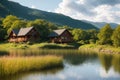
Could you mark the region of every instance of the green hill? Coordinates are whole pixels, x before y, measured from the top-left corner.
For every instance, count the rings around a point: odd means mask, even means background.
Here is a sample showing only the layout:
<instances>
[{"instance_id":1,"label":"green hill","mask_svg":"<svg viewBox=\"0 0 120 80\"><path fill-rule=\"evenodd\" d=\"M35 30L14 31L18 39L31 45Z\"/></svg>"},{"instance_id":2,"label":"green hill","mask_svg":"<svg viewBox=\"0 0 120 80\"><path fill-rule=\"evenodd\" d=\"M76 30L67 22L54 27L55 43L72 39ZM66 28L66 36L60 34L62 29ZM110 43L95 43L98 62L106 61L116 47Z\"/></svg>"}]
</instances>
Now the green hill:
<instances>
[{"instance_id":1,"label":"green hill","mask_svg":"<svg viewBox=\"0 0 120 80\"><path fill-rule=\"evenodd\" d=\"M55 23L59 25L66 25L74 28L89 29L97 29L95 26L89 23L78 20L76 20L64 15L50 12L43 11L35 9L33 9L23 6L18 3L6 0L0 0L0 16L3 17L7 17L5 16L12 14L10 15L14 15L23 19L31 20L38 19L42 19Z\"/></svg>"},{"instance_id":2,"label":"green hill","mask_svg":"<svg viewBox=\"0 0 120 80\"><path fill-rule=\"evenodd\" d=\"M107 24L111 24L110 25L113 29L117 27L119 24L115 23L111 23L103 22L93 22L85 20L83 20L81 21L89 23L95 26L100 29L101 28Z\"/></svg>"}]
</instances>

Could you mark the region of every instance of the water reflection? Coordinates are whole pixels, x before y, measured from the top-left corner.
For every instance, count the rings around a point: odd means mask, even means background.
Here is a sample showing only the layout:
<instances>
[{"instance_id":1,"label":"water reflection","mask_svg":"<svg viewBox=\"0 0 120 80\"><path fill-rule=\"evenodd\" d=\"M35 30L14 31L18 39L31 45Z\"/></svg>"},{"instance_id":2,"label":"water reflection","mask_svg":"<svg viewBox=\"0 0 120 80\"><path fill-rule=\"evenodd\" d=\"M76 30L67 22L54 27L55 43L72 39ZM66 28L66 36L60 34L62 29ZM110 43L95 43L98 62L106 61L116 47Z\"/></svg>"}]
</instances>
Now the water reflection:
<instances>
[{"instance_id":1,"label":"water reflection","mask_svg":"<svg viewBox=\"0 0 120 80\"><path fill-rule=\"evenodd\" d=\"M9 52L5 51L0 51L0 56L10 55L9 54Z\"/></svg>"},{"instance_id":2,"label":"water reflection","mask_svg":"<svg viewBox=\"0 0 120 80\"><path fill-rule=\"evenodd\" d=\"M25 74L16 75L16 76L3 79L1 80L81 80L79 79L86 80L116 80L120 80L120 56L119 54L115 54L113 55L100 53L98 54L91 52L75 50L52 50L41 49L43 50L35 49L37 50L33 49L35 50L10 50L8 55L8 52L7 55L12 56L33 56L48 55L52 55L63 56L64 60L64 67L63 69L59 69L47 71L40 72L42 71L37 72L23 73Z\"/></svg>"},{"instance_id":3,"label":"water reflection","mask_svg":"<svg viewBox=\"0 0 120 80\"><path fill-rule=\"evenodd\" d=\"M43 75L48 75L49 74L54 75L63 69L64 68L57 68L55 69L47 70L39 71L29 72L13 75L15 76L10 76L6 77L2 78L4 77L0 78L0 80L25 80L25 79L28 80L42 80L40 79L32 79L32 76L36 77L34 76L37 75L37 76L40 75L40 76ZM28 78L30 75L31 79L28 79ZM27 78L27 79L26 79L26 78Z\"/></svg>"},{"instance_id":4,"label":"water reflection","mask_svg":"<svg viewBox=\"0 0 120 80\"><path fill-rule=\"evenodd\" d=\"M120 75L115 72L114 71L113 67L112 69L111 67L107 73L104 68L101 67L99 70L100 74L101 77L104 78L120 78Z\"/></svg>"},{"instance_id":5,"label":"water reflection","mask_svg":"<svg viewBox=\"0 0 120 80\"><path fill-rule=\"evenodd\" d=\"M113 66L115 71L120 73L120 55L114 55L113 59L112 60L112 66Z\"/></svg>"},{"instance_id":6,"label":"water reflection","mask_svg":"<svg viewBox=\"0 0 120 80\"><path fill-rule=\"evenodd\" d=\"M118 54L111 55L109 54L99 54L98 57L99 55L99 59L103 68L106 70L107 73L112 66L113 68L116 72L120 73L120 55Z\"/></svg>"},{"instance_id":7,"label":"water reflection","mask_svg":"<svg viewBox=\"0 0 120 80\"><path fill-rule=\"evenodd\" d=\"M104 54L100 54L98 55L100 60L101 64L106 71L107 72L108 72L112 65L112 61L113 57L112 55Z\"/></svg>"},{"instance_id":8,"label":"water reflection","mask_svg":"<svg viewBox=\"0 0 120 80\"><path fill-rule=\"evenodd\" d=\"M7 51L10 53L7 55L12 56L33 56L44 55L48 55L46 54L51 55L66 55L75 54L75 55L80 53L83 54L92 55L96 55L96 53L92 52L88 52L80 50L70 49L65 50L67 49L24 49L26 50L22 49L21 50L19 49L16 50L11 50Z\"/></svg>"},{"instance_id":9,"label":"water reflection","mask_svg":"<svg viewBox=\"0 0 120 80\"><path fill-rule=\"evenodd\" d=\"M97 54L95 53L85 52L77 50L68 50L62 49L64 50L55 49L57 50L52 49L46 50L48 49L42 49L28 50L27 49L25 50L21 49L23 50L10 50L9 52L9 56L32 56L47 55L54 55L63 56L64 60L68 62L70 64L74 65L78 65L84 63L86 61L91 60L91 61L97 58Z\"/></svg>"},{"instance_id":10,"label":"water reflection","mask_svg":"<svg viewBox=\"0 0 120 80\"><path fill-rule=\"evenodd\" d=\"M89 55L85 54L80 54L76 53L78 54L74 53L72 54L67 54L62 56L64 56L64 60L68 63L74 65L76 65L83 64L83 63L88 61L88 62L96 59L97 57L98 56L93 54Z\"/></svg>"}]
</instances>

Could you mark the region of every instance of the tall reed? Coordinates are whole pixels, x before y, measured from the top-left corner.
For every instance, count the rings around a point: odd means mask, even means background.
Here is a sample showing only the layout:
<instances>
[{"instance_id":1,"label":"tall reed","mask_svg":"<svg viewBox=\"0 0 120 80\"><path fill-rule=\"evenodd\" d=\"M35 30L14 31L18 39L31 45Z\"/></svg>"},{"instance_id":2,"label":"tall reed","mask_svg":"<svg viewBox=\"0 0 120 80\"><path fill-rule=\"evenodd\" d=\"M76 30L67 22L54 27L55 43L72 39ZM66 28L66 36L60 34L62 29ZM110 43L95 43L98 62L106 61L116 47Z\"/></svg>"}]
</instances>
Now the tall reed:
<instances>
[{"instance_id":1,"label":"tall reed","mask_svg":"<svg viewBox=\"0 0 120 80\"><path fill-rule=\"evenodd\" d=\"M62 59L61 57L46 55L48 56L43 56L39 57L41 56L32 57L34 56L30 57L1 57L0 60L0 74L1 78L3 76L11 75L21 72L33 71L47 69L57 67L61 67L63 66Z\"/></svg>"}]
</instances>

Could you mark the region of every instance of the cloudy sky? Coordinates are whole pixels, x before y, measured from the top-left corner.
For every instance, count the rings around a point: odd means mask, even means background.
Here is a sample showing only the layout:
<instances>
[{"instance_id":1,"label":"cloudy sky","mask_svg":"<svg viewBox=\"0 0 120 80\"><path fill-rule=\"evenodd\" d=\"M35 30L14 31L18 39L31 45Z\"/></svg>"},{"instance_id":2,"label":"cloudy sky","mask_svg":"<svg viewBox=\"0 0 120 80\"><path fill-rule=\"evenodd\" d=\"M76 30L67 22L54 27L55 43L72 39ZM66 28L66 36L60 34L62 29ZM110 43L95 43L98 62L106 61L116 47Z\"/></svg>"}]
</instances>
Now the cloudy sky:
<instances>
[{"instance_id":1,"label":"cloudy sky","mask_svg":"<svg viewBox=\"0 0 120 80\"><path fill-rule=\"evenodd\" d=\"M19 2L21 4L25 6L31 7L32 8L36 8L41 10L48 11L52 12L61 13L65 15L69 16L76 19L83 20L87 20L97 22L112 22L119 23L120 25L120 0L11 0L14 1Z\"/></svg>"}]
</instances>

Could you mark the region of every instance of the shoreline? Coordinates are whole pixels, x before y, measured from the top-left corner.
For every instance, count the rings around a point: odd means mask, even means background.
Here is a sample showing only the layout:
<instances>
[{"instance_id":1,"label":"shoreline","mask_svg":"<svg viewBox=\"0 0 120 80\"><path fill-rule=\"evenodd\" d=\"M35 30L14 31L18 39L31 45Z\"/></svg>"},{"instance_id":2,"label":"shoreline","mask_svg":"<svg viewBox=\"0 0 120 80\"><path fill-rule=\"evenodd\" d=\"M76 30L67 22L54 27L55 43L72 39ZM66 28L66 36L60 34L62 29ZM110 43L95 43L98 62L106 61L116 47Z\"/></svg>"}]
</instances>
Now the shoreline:
<instances>
[{"instance_id":1,"label":"shoreline","mask_svg":"<svg viewBox=\"0 0 120 80\"><path fill-rule=\"evenodd\" d=\"M83 45L79 47L79 51L81 49L95 51L93 52L101 53L114 54L120 54L120 47L118 48L108 45L104 45L90 44L85 44L87 45Z\"/></svg>"},{"instance_id":2,"label":"shoreline","mask_svg":"<svg viewBox=\"0 0 120 80\"><path fill-rule=\"evenodd\" d=\"M99 53L115 54L120 54L120 47L117 48L109 45L105 45L91 44L86 44L81 46L77 48L75 45L76 44L62 44L50 43L44 42L42 43L35 43L31 44L23 43L1 43L0 46L0 51L5 51L13 49L13 50L20 49L76 49L80 50L81 48L81 50L90 51L88 50L93 51Z\"/></svg>"},{"instance_id":3,"label":"shoreline","mask_svg":"<svg viewBox=\"0 0 120 80\"><path fill-rule=\"evenodd\" d=\"M0 50L5 50L18 49L75 49L75 47L72 43L72 45L68 44L62 44L50 43L45 42L41 43L35 43L31 44L23 43L1 43L0 46Z\"/></svg>"}]
</instances>

